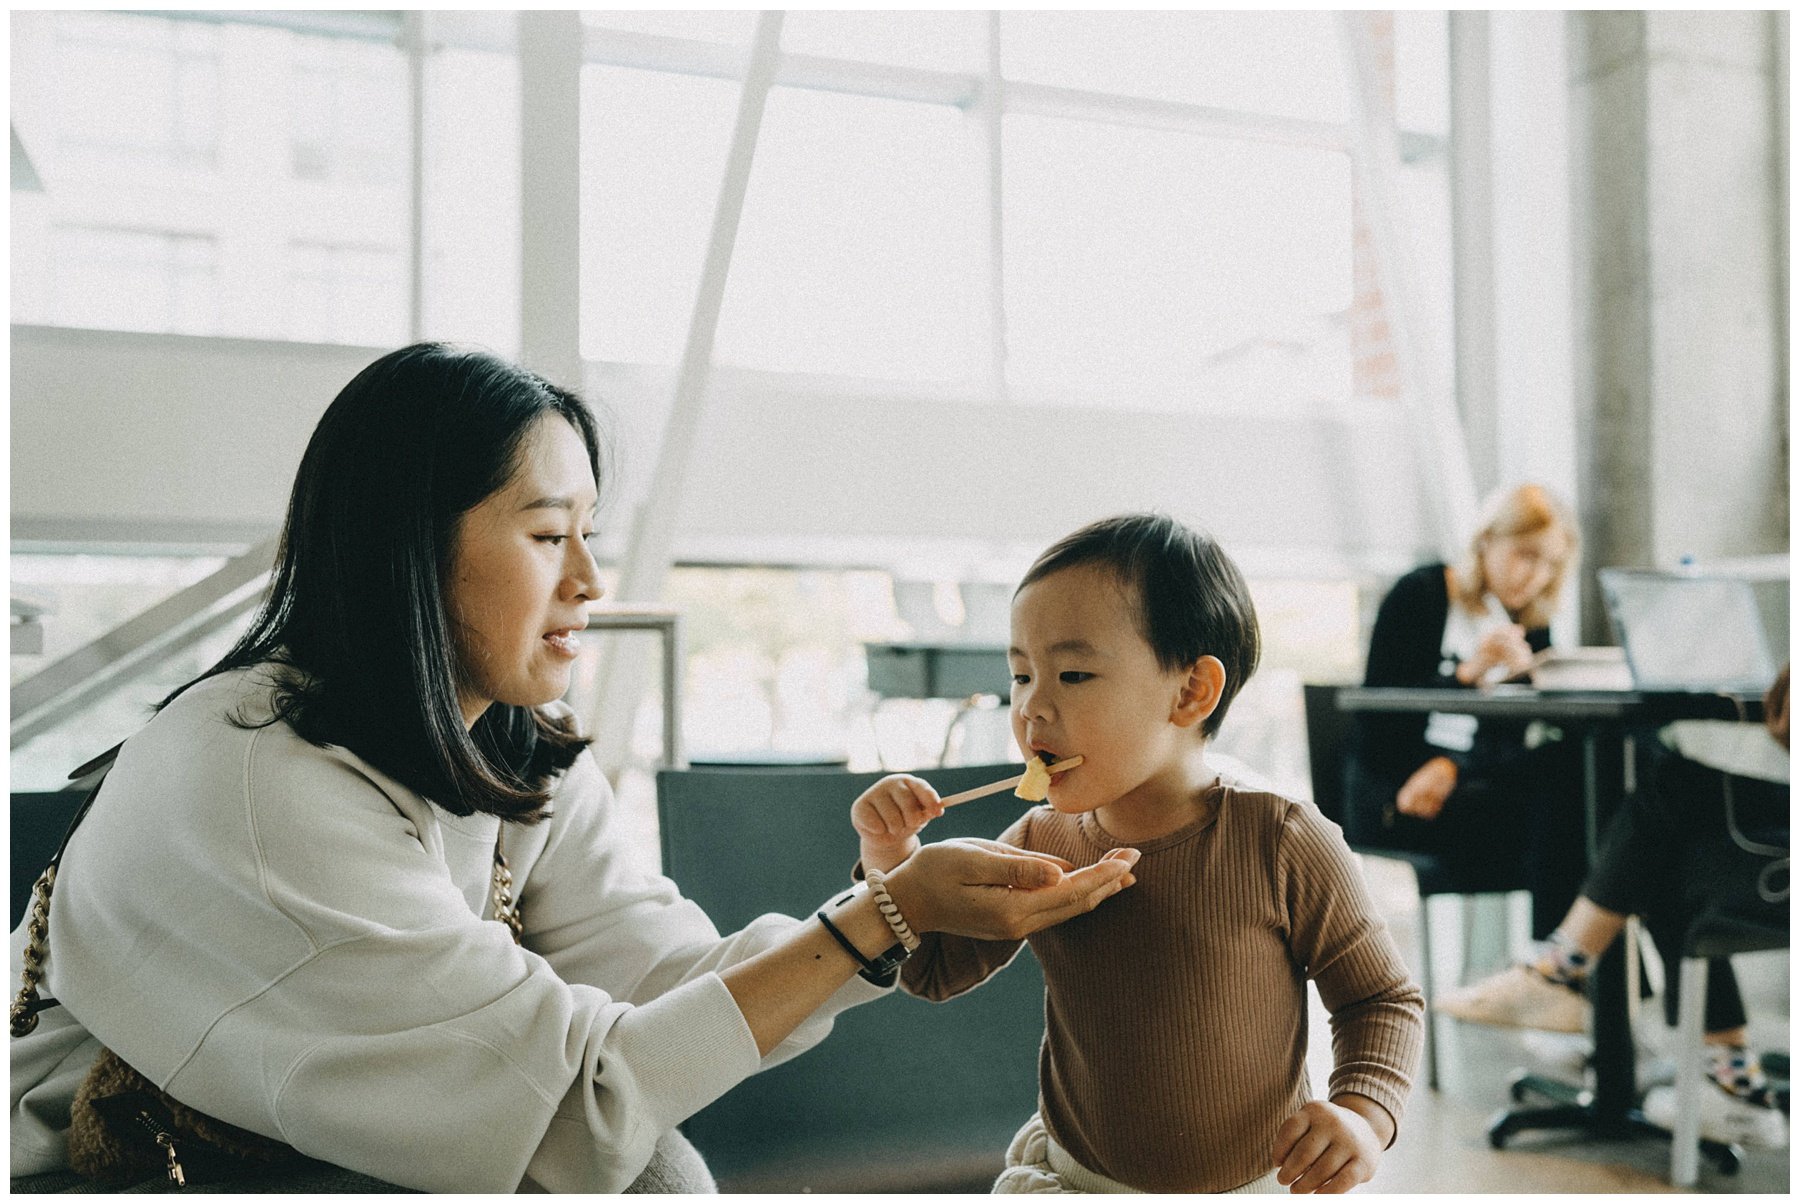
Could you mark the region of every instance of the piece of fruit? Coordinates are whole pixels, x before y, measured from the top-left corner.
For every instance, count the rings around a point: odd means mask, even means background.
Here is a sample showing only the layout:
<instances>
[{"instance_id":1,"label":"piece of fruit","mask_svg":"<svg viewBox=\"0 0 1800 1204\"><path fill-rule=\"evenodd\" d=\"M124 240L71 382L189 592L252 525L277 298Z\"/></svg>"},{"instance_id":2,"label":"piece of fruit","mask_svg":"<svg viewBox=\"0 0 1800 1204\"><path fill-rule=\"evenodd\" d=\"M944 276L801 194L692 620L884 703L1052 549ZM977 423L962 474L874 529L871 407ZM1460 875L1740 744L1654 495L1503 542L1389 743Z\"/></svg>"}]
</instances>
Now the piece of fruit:
<instances>
[{"instance_id":1,"label":"piece of fruit","mask_svg":"<svg viewBox=\"0 0 1800 1204\"><path fill-rule=\"evenodd\" d=\"M1040 753L1037 758L1028 762L1026 770L1021 781L1015 790L1017 796L1028 801L1043 801L1047 799L1050 782L1050 775L1047 767L1050 760L1049 753Z\"/></svg>"}]
</instances>

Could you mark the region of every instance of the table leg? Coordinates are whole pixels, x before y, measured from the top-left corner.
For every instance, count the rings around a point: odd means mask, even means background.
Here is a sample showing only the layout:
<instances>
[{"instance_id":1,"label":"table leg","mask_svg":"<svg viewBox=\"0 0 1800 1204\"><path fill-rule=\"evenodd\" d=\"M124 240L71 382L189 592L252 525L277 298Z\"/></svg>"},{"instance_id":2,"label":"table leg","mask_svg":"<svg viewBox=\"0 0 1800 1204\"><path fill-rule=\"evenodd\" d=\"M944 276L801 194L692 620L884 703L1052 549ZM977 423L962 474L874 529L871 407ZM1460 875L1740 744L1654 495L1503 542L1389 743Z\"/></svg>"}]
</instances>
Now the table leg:
<instances>
[{"instance_id":1,"label":"table leg","mask_svg":"<svg viewBox=\"0 0 1800 1204\"><path fill-rule=\"evenodd\" d=\"M1522 1100L1527 1091L1555 1100L1554 1106L1501 1111L1488 1126L1489 1141L1498 1148L1514 1133L1543 1129L1582 1129L1597 1137L1618 1138L1642 1133L1641 1118L1635 1114L1635 1057L1630 1029L1629 988L1624 939L1618 941L1598 962L1588 979L1594 1045L1592 1089L1585 1090L1534 1075L1515 1076L1511 1089L1515 1100ZM1582 731L1583 800L1586 819L1588 860L1591 865L1597 853L1599 834L1621 800L1625 784L1625 745L1621 732L1590 725Z\"/></svg>"}]
</instances>

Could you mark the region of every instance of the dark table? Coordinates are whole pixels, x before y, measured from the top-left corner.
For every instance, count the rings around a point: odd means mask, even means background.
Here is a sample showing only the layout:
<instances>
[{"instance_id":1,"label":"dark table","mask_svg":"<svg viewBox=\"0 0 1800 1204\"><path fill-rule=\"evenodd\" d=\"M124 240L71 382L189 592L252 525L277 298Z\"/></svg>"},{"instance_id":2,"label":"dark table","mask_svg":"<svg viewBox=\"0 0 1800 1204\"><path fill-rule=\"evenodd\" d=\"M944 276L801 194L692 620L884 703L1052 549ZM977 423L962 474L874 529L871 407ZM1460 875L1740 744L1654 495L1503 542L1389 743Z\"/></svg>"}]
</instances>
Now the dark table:
<instances>
[{"instance_id":1,"label":"dark table","mask_svg":"<svg viewBox=\"0 0 1800 1204\"><path fill-rule=\"evenodd\" d=\"M1339 709L1352 712L1446 712L1498 719L1550 722L1581 739L1587 858L1592 864L1606 820L1635 785L1635 733L1646 733L1665 722L1682 718L1761 719L1761 695L1660 693L1629 691L1542 691L1522 686L1498 686L1483 690L1458 691L1439 688L1347 687L1337 693ZM1667 1136L1667 1131L1651 1123L1637 1106L1634 1051L1630 1028L1628 958L1620 954L1627 942L1620 939L1599 962L1587 983L1593 1010L1593 1086L1591 1090L1535 1075L1516 1075L1511 1087L1515 1103L1534 1093L1552 1101L1549 1107L1517 1108L1500 1112L1488 1126L1489 1141L1498 1149L1515 1133L1537 1129L1577 1129L1608 1140L1641 1135ZM1731 1146L1703 1140L1702 1150L1727 1172L1735 1171L1740 1157Z\"/></svg>"}]
</instances>

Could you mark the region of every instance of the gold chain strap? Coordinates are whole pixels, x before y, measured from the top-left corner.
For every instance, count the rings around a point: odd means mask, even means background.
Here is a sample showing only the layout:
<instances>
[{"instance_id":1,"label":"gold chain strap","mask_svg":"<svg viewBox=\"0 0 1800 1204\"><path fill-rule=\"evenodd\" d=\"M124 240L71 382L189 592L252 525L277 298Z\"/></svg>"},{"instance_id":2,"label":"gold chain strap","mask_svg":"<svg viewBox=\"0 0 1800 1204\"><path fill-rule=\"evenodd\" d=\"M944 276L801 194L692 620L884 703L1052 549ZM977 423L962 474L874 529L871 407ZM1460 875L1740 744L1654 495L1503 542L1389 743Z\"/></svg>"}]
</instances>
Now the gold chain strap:
<instances>
[{"instance_id":1,"label":"gold chain strap","mask_svg":"<svg viewBox=\"0 0 1800 1204\"><path fill-rule=\"evenodd\" d=\"M13 1037L21 1037L33 1031L38 1025L40 1011L38 987L43 977L43 959L47 951L48 915L50 898L56 875L56 865L52 864L40 876L34 885L34 898L28 926L28 941L23 953L22 985L10 1010L10 1030Z\"/></svg>"},{"instance_id":2,"label":"gold chain strap","mask_svg":"<svg viewBox=\"0 0 1800 1204\"><path fill-rule=\"evenodd\" d=\"M491 894L493 918L507 926L512 933L515 943L521 943L524 925L522 911L515 901L512 891L513 878L504 851L505 822L499 826L496 842Z\"/></svg>"}]
</instances>

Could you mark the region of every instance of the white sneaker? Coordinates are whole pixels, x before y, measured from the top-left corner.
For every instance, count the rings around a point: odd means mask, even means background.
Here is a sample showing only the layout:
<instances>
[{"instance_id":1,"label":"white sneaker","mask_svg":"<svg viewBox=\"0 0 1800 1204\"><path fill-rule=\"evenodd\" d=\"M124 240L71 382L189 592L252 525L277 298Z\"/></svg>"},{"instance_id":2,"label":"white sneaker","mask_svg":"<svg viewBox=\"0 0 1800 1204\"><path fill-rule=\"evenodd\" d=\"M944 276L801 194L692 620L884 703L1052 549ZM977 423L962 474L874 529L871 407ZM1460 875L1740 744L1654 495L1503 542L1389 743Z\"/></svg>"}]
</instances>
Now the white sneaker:
<instances>
[{"instance_id":1,"label":"white sneaker","mask_svg":"<svg viewBox=\"0 0 1800 1204\"><path fill-rule=\"evenodd\" d=\"M1578 1079L1592 1066L1593 1042L1587 1035L1527 1029L1520 1036L1520 1044L1537 1067L1551 1073ZM1639 1090L1674 1082L1675 1060L1660 1053L1656 1046L1634 1033L1635 1078Z\"/></svg>"},{"instance_id":2,"label":"white sneaker","mask_svg":"<svg viewBox=\"0 0 1800 1204\"><path fill-rule=\"evenodd\" d=\"M1553 983L1528 966L1516 965L1475 983L1443 994L1433 1005L1436 1010L1460 1020L1490 1025L1576 1033L1587 1032L1589 1006L1583 994L1575 988Z\"/></svg>"},{"instance_id":3,"label":"white sneaker","mask_svg":"<svg viewBox=\"0 0 1800 1204\"><path fill-rule=\"evenodd\" d=\"M1766 1148L1779 1148L1787 1144L1787 1121L1779 1110L1733 1095L1709 1079L1701 1093L1699 1131L1701 1136L1714 1141ZM1651 1089L1644 1098L1643 1111L1651 1123L1673 1131L1678 1102L1674 1086L1660 1086Z\"/></svg>"}]
</instances>

